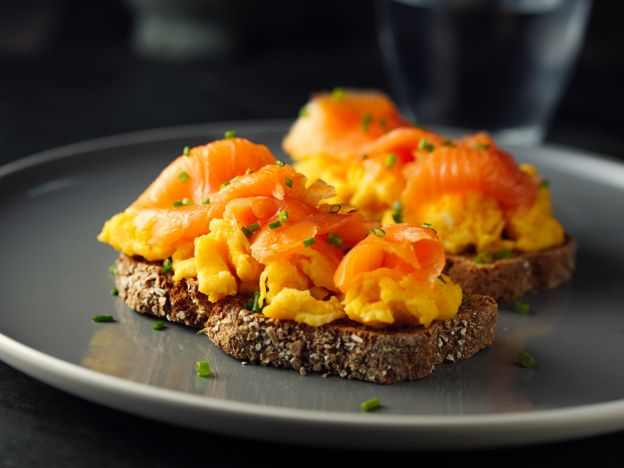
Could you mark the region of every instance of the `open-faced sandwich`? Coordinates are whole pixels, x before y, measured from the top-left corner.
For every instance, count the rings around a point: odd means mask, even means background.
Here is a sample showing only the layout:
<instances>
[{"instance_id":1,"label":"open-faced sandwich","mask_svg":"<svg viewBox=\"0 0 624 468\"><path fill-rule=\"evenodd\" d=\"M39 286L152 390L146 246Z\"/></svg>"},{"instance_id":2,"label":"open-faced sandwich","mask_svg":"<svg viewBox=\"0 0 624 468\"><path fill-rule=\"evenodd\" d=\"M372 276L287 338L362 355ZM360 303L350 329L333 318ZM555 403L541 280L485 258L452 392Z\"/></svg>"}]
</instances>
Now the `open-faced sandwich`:
<instances>
[{"instance_id":1,"label":"open-faced sandwich","mask_svg":"<svg viewBox=\"0 0 624 468\"><path fill-rule=\"evenodd\" d=\"M295 167L311 180L323 179L336 188L336 196L328 201L355 206L367 219L385 222L406 222L412 225L424 225L437 231L448 255L445 272L467 291L481 293L499 300L513 300L526 293L553 288L569 280L574 270L576 245L553 215L548 181L542 180L534 166L517 164L511 155L499 148L487 133L479 133L459 139L449 139L410 124L402 118L393 103L382 93L338 90L331 93L318 94L304 107L283 143L284 149L296 162Z\"/></svg>"},{"instance_id":2,"label":"open-faced sandwich","mask_svg":"<svg viewBox=\"0 0 624 468\"><path fill-rule=\"evenodd\" d=\"M296 369L303 374L312 371L381 383L422 378L430 374L438 363L468 358L492 343L498 306L491 298L464 292L449 276L442 274L445 263L445 250L434 229L402 223L383 225L366 219L357 211L345 206L324 202L336 195L331 187L318 179L312 182L289 165L276 160L266 147L235 137L189 149L171 163L132 205L106 222L98 238L122 253L116 263L116 286L120 295L132 309L204 330L212 342L231 356L248 362Z\"/></svg>"}]
</instances>

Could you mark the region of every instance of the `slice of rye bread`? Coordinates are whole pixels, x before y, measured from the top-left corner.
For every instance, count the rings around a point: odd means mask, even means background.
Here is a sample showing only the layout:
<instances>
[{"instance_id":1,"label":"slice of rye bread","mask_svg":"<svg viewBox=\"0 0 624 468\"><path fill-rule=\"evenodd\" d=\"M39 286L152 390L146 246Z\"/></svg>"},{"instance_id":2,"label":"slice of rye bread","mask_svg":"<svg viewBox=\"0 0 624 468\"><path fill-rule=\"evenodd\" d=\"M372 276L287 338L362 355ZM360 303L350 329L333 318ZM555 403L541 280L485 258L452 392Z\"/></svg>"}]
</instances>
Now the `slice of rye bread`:
<instances>
[{"instance_id":1,"label":"slice of rye bread","mask_svg":"<svg viewBox=\"0 0 624 468\"><path fill-rule=\"evenodd\" d=\"M388 329L373 329L348 320L341 320L319 327L314 327L292 321L275 320L258 313L251 312L244 307L249 297L229 297L216 303L209 302L206 295L200 293L195 278L175 282L170 275L163 274L161 264L121 255L116 264L116 286L120 295L129 307L142 314L149 314L196 328L202 328L214 345L235 358L252 363L294 369L303 375L311 371L385 384L423 378L430 374L438 363L469 358L479 351L491 345L494 337L498 307L493 299L482 295L465 294L460 310L453 319L434 322L428 329L421 326L406 326Z\"/></svg>"},{"instance_id":2,"label":"slice of rye bread","mask_svg":"<svg viewBox=\"0 0 624 468\"><path fill-rule=\"evenodd\" d=\"M456 282L460 284L465 292L487 295L498 301L513 301L528 293L532 293L552 289L570 280L574 271L577 245L573 237L566 236L565 242L559 246L532 252L517 254L507 259L500 259L488 264L476 263L474 254L470 255L447 255L447 261L445 272Z\"/></svg>"}]
</instances>

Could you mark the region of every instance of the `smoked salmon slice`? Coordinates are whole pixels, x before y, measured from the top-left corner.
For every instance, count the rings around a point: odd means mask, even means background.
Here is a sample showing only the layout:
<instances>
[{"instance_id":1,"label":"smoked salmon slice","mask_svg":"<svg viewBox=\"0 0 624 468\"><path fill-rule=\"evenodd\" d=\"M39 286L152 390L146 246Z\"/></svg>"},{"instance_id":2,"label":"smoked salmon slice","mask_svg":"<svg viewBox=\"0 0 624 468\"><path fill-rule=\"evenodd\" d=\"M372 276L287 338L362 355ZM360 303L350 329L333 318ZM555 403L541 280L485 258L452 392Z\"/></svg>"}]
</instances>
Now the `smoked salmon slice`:
<instances>
[{"instance_id":1,"label":"smoked salmon slice","mask_svg":"<svg viewBox=\"0 0 624 468\"><path fill-rule=\"evenodd\" d=\"M430 282L436 279L442 272L445 262L444 247L433 230L428 228L413 226L401 223L374 229L368 236L347 253L340 263L334 275L334 282L341 291L346 292L357 280L362 274L383 268L398 271L405 275L410 275L418 281Z\"/></svg>"}]
</instances>

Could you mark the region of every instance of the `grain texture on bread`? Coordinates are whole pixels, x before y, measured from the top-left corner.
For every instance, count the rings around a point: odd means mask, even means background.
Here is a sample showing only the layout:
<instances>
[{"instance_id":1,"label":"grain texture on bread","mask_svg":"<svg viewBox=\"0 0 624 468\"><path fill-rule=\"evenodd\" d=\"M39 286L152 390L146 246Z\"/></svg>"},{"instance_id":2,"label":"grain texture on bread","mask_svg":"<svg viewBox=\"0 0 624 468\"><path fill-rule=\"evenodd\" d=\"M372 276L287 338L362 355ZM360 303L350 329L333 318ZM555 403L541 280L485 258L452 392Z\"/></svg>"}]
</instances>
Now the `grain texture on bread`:
<instances>
[{"instance_id":1,"label":"grain texture on bread","mask_svg":"<svg viewBox=\"0 0 624 468\"><path fill-rule=\"evenodd\" d=\"M498 301L511 301L517 299L526 294L552 289L570 280L574 272L576 253L576 241L569 235L561 246L516 255L508 259L501 259L488 264L479 264L474 261L475 255L447 255L447 263L445 271L454 281L460 284L465 292L487 295Z\"/></svg>"},{"instance_id":2,"label":"grain texture on bread","mask_svg":"<svg viewBox=\"0 0 624 468\"><path fill-rule=\"evenodd\" d=\"M244 306L247 298L229 297L216 303L210 303L205 295L198 291L196 279L174 282L169 275L163 275L161 265L121 255L116 264L116 284L120 295L130 307L140 313L150 314L197 328L202 328L215 345L235 358L252 363L294 369L303 374L314 372L386 384L423 378L430 374L435 366L445 361L454 361L468 358L492 343L496 326L497 304L490 297L466 294L456 318L445 321L436 321L428 328L417 326L406 326L389 329L373 329L348 320L340 320L317 328L292 321L279 321L247 310Z\"/></svg>"}]
</instances>

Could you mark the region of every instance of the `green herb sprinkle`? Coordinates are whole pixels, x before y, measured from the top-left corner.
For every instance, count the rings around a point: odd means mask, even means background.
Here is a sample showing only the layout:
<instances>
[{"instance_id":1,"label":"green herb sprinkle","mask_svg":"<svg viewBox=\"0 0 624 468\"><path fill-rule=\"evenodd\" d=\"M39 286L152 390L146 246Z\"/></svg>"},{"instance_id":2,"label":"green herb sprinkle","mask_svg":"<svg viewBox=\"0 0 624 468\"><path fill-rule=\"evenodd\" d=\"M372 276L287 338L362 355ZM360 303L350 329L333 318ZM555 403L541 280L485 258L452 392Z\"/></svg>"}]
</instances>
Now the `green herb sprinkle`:
<instances>
[{"instance_id":1,"label":"green herb sprinkle","mask_svg":"<svg viewBox=\"0 0 624 468\"><path fill-rule=\"evenodd\" d=\"M224 138L226 139L230 139L234 138L236 134L235 130L229 130L224 133Z\"/></svg>"},{"instance_id":2,"label":"green herb sprinkle","mask_svg":"<svg viewBox=\"0 0 624 468\"><path fill-rule=\"evenodd\" d=\"M165 322L163 321L157 321L152 325L152 329L156 331L161 331L165 329Z\"/></svg>"},{"instance_id":3,"label":"green herb sprinkle","mask_svg":"<svg viewBox=\"0 0 624 468\"><path fill-rule=\"evenodd\" d=\"M167 258L163 261L162 270L163 274L168 274L172 269L172 262L171 258Z\"/></svg>"},{"instance_id":4,"label":"green herb sprinkle","mask_svg":"<svg viewBox=\"0 0 624 468\"><path fill-rule=\"evenodd\" d=\"M314 244L315 241L313 237L312 237L305 239L303 242L303 244L305 247L309 247Z\"/></svg>"},{"instance_id":5,"label":"green herb sprinkle","mask_svg":"<svg viewBox=\"0 0 624 468\"><path fill-rule=\"evenodd\" d=\"M102 323L108 323L115 322L114 316L110 315L93 315L91 318L93 322Z\"/></svg>"},{"instance_id":6,"label":"green herb sprinkle","mask_svg":"<svg viewBox=\"0 0 624 468\"><path fill-rule=\"evenodd\" d=\"M197 375L201 377L209 377L211 374L211 370L210 365L208 361L199 361L195 362L195 370Z\"/></svg>"},{"instance_id":7,"label":"green herb sprinkle","mask_svg":"<svg viewBox=\"0 0 624 468\"><path fill-rule=\"evenodd\" d=\"M493 263L494 259L493 255L489 252L480 252L474 259L477 264L488 264Z\"/></svg>"},{"instance_id":8,"label":"green herb sprinkle","mask_svg":"<svg viewBox=\"0 0 624 468\"><path fill-rule=\"evenodd\" d=\"M376 409L380 407L381 403L380 398L376 397L365 401L360 404L360 409L365 412L368 412Z\"/></svg>"},{"instance_id":9,"label":"green herb sprinkle","mask_svg":"<svg viewBox=\"0 0 624 468\"><path fill-rule=\"evenodd\" d=\"M384 166L389 169L393 168L396 165L397 161L397 156L395 153L391 153L386 156L386 157L384 161Z\"/></svg>"},{"instance_id":10,"label":"green herb sprinkle","mask_svg":"<svg viewBox=\"0 0 624 468\"><path fill-rule=\"evenodd\" d=\"M525 368L535 368L537 365L535 357L530 353L526 351L523 351L519 353L518 357L518 361L519 365Z\"/></svg>"},{"instance_id":11,"label":"green herb sprinkle","mask_svg":"<svg viewBox=\"0 0 624 468\"><path fill-rule=\"evenodd\" d=\"M336 234L330 232L327 239L329 243L337 247L340 247L343 243L344 242L343 238Z\"/></svg>"},{"instance_id":12,"label":"green herb sprinkle","mask_svg":"<svg viewBox=\"0 0 624 468\"><path fill-rule=\"evenodd\" d=\"M529 302L525 300L518 300L513 304L513 308L514 312L525 315L529 314L530 308Z\"/></svg>"}]
</instances>

